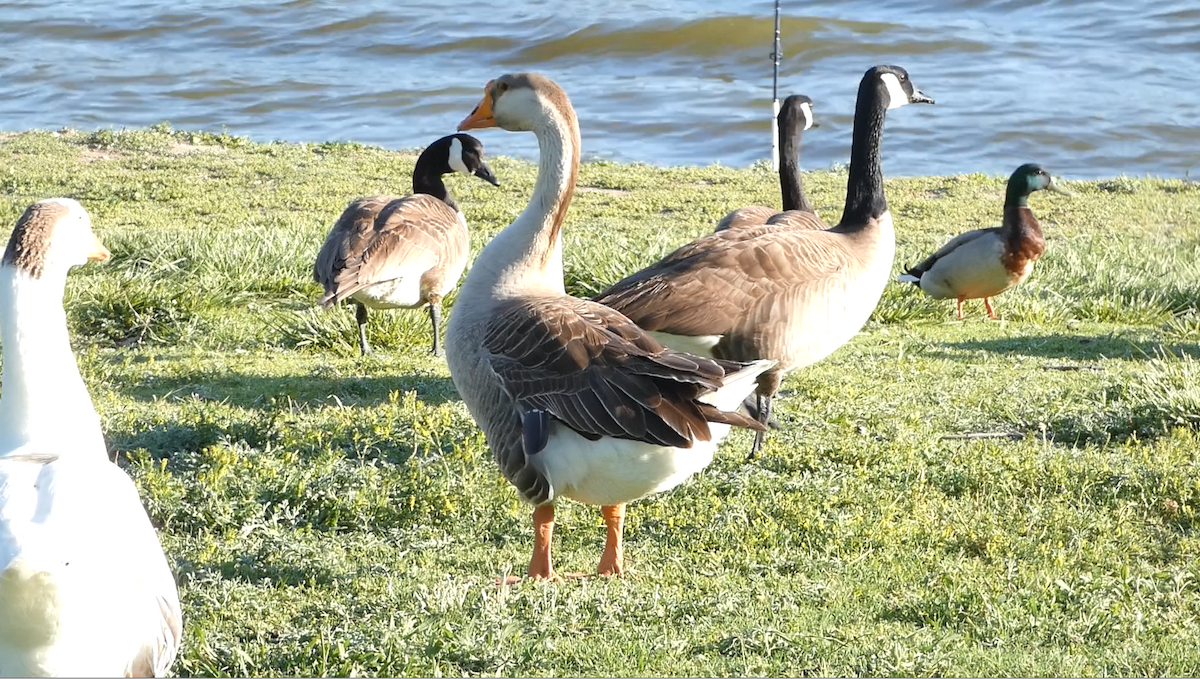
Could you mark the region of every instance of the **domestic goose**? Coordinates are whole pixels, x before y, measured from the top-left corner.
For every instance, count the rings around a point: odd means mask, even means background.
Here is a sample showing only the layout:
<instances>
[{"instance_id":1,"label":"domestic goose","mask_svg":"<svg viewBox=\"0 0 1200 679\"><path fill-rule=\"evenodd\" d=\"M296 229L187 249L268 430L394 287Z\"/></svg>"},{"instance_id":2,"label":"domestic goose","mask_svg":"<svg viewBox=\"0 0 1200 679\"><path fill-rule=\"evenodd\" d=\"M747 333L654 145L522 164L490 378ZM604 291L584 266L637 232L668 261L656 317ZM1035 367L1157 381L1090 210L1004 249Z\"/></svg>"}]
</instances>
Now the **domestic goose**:
<instances>
[{"instance_id":1,"label":"domestic goose","mask_svg":"<svg viewBox=\"0 0 1200 679\"><path fill-rule=\"evenodd\" d=\"M851 339L871 315L889 278L895 251L893 223L885 197L879 147L886 110L912 103L934 103L912 85L905 69L881 64L868 70L861 80L857 98L846 200L841 222L829 230L791 229L763 226L727 230L704 236L650 266L623 279L593 299L619 311L669 347L731 361L774 360L775 366L759 376L754 414L763 424L770 420L771 401L787 371L818 362ZM765 430L759 429L749 455L753 457L763 444Z\"/></svg>"},{"instance_id":2,"label":"domestic goose","mask_svg":"<svg viewBox=\"0 0 1200 679\"><path fill-rule=\"evenodd\" d=\"M780 159L779 176L782 198L782 211L762 205L742 207L729 213L718 224L715 231L772 224L804 229L824 229L829 227L821 219L804 192L799 166L799 161L802 132L818 126L813 114L813 104L810 98L800 93L786 97L777 116L778 140Z\"/></svg>"},{"instance_id":3,"label":"domestic goose","mask_svg":"<svg viewBox=\"0 0 1200 679\"><path fill-rule=\"evenodd\" d=\"M1045 243L1040 226L1028 204L1029 194L1041 190L1048 190L1067 195L1072 195L1057 184L1054 178L1037 164L1024 164L1015 170L1008 181L1001 226L972 230L956 236L919 264L906 270L897 280L912 283L934 299L956 299L956 319L963 320L963 300L982 298L989 318L998 319L990 298L1023 282L1030 274L1036 261L1044 252Z\"/></svg>"},{"instance_id":4,"label":"domestic goose","mask_svg":"<svg viewBox=\"0 0 1200 679\"><path fill-rule=\"evenodd\" d=\"M135 486L126 473L109 460L98 419L70 348L62 299L68 269L91 260L107 260L110 254L92 233L89 216L78 202L68 199L49 199L30 206L16 224L0 264L0 334L3 344L2 394L0 398L0 676L161 676L168 672L180 644L182 617L175 581Z\"/></svg>"},{"instance_id":5,"label":"domestic goose","mask_svg":"<svg viewBox=\"0 0 1200 679\"><path fill-rule=\"evenodd\" d=\"M732 410L754 389L757 376L773 364L769 361L742 363L691 356L665 347L618 312L597 303L566 295L563 282L562 229L574 189L580 161L580 132L575 112L562 88L542 75L522 73L504 75L487 83L482 101L459 126L460 130L493 127L534 133L539 143L539 168L533 194L524 211L482 250L462 284L447 330L447 361L456 388L482 430L502 472L525 500L534 505L535 545L527 573L532 578L556 579L551 556L555 501L561 497L602 507L608 537L597 572L612 576L624 571L622 536L626 503L674 487L710 463L717 445L732 426L761 428L757 422Z\"/></svg>"},{"instance_id":6,"label":"domestic goose","mask_svg":"<svg viewBox=\"0 0 1200 679\"><path fill-rule=\"evenodd\" d=\"M328 235L314 263L314 279L325 288L320 302L327 308L347 299L355 304L361 354L366 355L371 351L366 335L367 309L417 308L428 305L433 334L432 353L440 356L441 301L455 286L464 269L469 252L469 237L465 218L441 178L450 173L473 175L499 187L498 180L484 161L482 143L468 134L453 134L435 141L418 156L413 172L413 194L405 197L372 196L356 199L347 206Z\"/></svg>"}]
</instances>

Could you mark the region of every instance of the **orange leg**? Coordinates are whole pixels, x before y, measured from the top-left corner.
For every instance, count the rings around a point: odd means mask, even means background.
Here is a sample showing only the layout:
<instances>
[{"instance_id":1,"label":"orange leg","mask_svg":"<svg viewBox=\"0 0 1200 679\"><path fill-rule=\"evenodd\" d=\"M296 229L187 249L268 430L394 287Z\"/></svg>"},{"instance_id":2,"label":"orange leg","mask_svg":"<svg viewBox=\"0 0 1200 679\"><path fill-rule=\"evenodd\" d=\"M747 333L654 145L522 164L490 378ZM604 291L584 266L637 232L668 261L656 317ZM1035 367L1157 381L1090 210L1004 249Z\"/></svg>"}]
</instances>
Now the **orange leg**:
<instances>
[{"instance_id":1,"label":"orange leg","mask_svg":"<svg viewBox=\"0 0 1200 679\"><path fill-rule=\"evenodd\" d=\"M998 315L995 311L993 307L991 302L990 297L984 297L984 301L986 309L990 318L994 320L1000 319Z\"/></svg>"},{"instance_id":2,"label":"orange leg","mask_svg":"<svg viewBox=\"0 0 1200 679\"><path fill-rule=\"evenodd\" d=\"M964 297L958 297L957 300L956 311L957 309L957 319L961 321L964 317L963 313L963 309Z\"/></svg>"},{"instance_id":3,"label":"orange leg","mask_svg":"<svg viewBox=\"0 0 1200 679\"><path fill-rule=\"evenodd\" d=\"M625 515L625 504L602 506L601 510L607 529L606 543L598 569L598 574L608 576L621 575L623 571L623 527Z\"/></svg>"},{"instance_id":4,"label":"orange leg","mask_svg":"<svg viewBox=\"0 0 1200 679\"><path fill-rule=\"evenodd\" d=\"M535 537L533 553L527 573L530 578L556 581L561 579L553 570L551 555L551 547L554 525L554 504L546 504L534 508L533 517Z\"/></svg>"}]
</instances>

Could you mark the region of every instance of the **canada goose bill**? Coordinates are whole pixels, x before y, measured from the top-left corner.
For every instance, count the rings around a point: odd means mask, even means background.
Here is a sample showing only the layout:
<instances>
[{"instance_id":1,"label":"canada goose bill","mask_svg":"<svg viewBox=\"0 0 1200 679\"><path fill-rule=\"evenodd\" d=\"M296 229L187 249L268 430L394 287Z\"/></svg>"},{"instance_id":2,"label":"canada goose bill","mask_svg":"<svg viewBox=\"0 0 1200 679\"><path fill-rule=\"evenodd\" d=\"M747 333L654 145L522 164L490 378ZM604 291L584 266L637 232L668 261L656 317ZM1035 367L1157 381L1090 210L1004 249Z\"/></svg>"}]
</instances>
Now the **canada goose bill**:
<instances>
[{"instance_id":1,"label":"canada goose bill","mask_svg":"<svg viewBox=\"0 0 1200 679\"><path fill-rule=\"evenodd\" d=\"M845 206L840 223L832 228L808 226L787 228L769 225L748 226L716 232L685 245L654 264L619 281L594 299L617 310L668 346L730 361L773 360L776 366L759 376L753 407L748 409L761 425L770 422L772 399L787 372L822 360L857 334L876 306L889 277L895 254L895 233L884 190L880 147L886 111L914 101L933 102L914 86L904 68L882 64L866 71L859 84ZM754 457L765 442L765 427L758 431L748 457ZM786 201L788 181L781 181Z\"/></svg>"},{"instance_id":2,"label":"canada goose bill","mask_svg":"<svg viewBox=\"0 0 1200 679\"><path fill-rule=\"evenodd\" d=\"M735 411L773 361L738 362L694 356L669 349L615 310L564 293L561 232L576 183L581 151L578 120L568 98L556 83L536 73L507 74L487 83L483 99L459 129L498 127L510 131L533 131L539 142L539 167L533 194L523 212L484 247L462 284L447 330L447 361L457 390L484 434L503 475L533 508L534 548L526 575L536 579L558 579L551 556L555 502L560 496L600 507L608 531L597 574L618 575L624 572L623 529L626 503L675 487L710 463L719 441L735 426L759 430L763 425Z\"/></svg>"},{"instance_id":3,"label":"canada goose bill","mask_svg":"<svg viewBox=\"0 0 1200 679\"><path fill-rule=\"evenodd\" d=\"M450 174L473 175L497 187L500 183L484 159L482 142L469 134L454 134L436 140L425 149L415 163L412 178L413 193L407 197L371 196L353 200L335 223L314 262L314 277L325 289L320 303L327 308L344 301L355 304L360 354L371 354L366 332L368 309L428 308L433 334L431 353L441 355L441 300L455 287L464 270L469 252L469 237L466 219L441 178Z\"/></svg>"},{"instance_id":4,"label":"canada goose bill","mask_svg":"<svg viewBox=\"0 0 1200 679\"><path fill-rule=\"evenodd\" d=\"M1025 281L1045 249L1045 241L1039 224L1028 204L1030 195L1043 189L1067 195L1073 195L1060 186L1054 178L1039 165L1030 163L1018 167L1008 180L1001 226L968 231L956 236L920 263L905 270L898 280L912 283L934 299L956 299L956 318L962 321L964 300L982 298L989 318L999 319L991 298Z\"/></svg>"}]
</instances>

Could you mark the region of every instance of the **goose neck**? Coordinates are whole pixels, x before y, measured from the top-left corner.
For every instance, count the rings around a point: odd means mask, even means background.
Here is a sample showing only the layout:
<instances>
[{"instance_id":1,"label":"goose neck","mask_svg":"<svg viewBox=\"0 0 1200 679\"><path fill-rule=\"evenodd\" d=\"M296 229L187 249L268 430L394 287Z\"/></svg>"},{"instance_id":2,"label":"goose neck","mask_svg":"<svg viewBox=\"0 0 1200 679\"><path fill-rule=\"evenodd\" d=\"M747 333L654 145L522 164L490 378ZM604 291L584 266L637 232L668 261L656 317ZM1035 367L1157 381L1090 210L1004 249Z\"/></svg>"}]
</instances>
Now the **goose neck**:
<instances>
[{"instance_id":1,"label":"goose neck","mask_svg":"<svg viewBox=\"0 0 1200 679\"><path fill-rule=\"evenodd\" d=\"M814 211L811 203L805 195L801 178L799 164L802 131L791 125L788 132L784 133L785 128L781 125L779 142L781 163L779 172L782 200L782 207L783 211L798 210L809 212Z\"/></svg>"},{"instance_id":2,"label":"goose neck","mask_svg":"<svg viewBox=\"0 0 1200 679\"><path fill-rule=\"evenodd\" d=\"M864 79L859 90L855 114L846 202L841 224L854 228L864 228L888 210L884 191L880 149L884 121L887 109L878 84L874 79Z\"/></svg>"},{"instance_id":3,"label":"goose neck","mask_svg":"<svg viewBox=\"0 0 1200 679\"><path fill-rule=\"evenodd\" d=\"M81 376L70 346L62 300L66 272L46 271L36 280L21 270L0 266L0 340L2 344L3 366L0 375L0 451L9 450L31 442L70 441L100 441L100 451L104 451L99 420Z\"/></svg>"},{"instance_id":4,"label":"goose neck","mask_svg":"<svg viewBox=\"0 0 1200 679\"><path fill-rule=\"evenodd\" d=\"M574 112L547 104L542 116L531 128L539 143L539 162L537 178L530 201L521 214L486 246L475 263L464 287L486 286L489 294L497 297L539 294L564 294L561 231L574 190L580 162L580 134Z\"/></svg>"}]
</instances>

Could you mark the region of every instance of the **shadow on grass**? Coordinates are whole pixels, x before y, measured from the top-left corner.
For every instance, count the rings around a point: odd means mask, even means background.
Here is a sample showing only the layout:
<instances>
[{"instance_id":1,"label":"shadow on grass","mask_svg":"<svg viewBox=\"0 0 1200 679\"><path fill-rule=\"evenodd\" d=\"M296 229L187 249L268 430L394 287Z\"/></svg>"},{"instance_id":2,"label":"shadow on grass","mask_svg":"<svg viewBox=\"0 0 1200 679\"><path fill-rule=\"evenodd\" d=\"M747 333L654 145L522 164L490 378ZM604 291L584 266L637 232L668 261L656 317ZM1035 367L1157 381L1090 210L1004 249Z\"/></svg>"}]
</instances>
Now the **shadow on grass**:
<instances>
[{"instance_id":1,"label":"shadow on grass","mask_svg":"<svg viewBox=\"0 0 1200 679\"><path fill-rule=\"evenodd\" d=\"M119 393L134 399L144 401L193 398L201 400L226 403L236 407L273 410L288 407L288 400L297 405L324 406L339 403L348 406L368 406L387 401L391 392L405 393L413 390L422 402L428 405L438 405L460 399L450 377L417 374L400 376L347 377L331 378L304 374L272 377L235 373L214 374L208 370L194 373L167 377L156 377L149 383L137 380L113 379L109 385Z\"/></svg>"},{"instance_id":2,"label":"shadow on grass","mask_svg":"<svg viewBox=\"0 0 1200 679\"><path fill-rule=\"evenodd\" d=\"M964 350L979 350L997 353L1016 354L1035 357L1089 361L1105 359L1147 360L1157 357L1164 351L1178 355L1186 354L1200 359L1200 344L1165 344L1158 342L1138 342L1126 337L1114 336L1092 336L1063 334L1059 335L1041 335L941 343L941 346Z\"/></svg>"}]
</instances>

